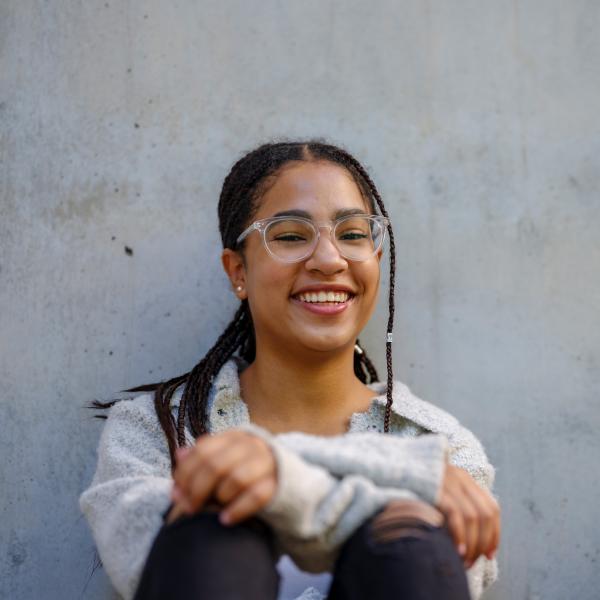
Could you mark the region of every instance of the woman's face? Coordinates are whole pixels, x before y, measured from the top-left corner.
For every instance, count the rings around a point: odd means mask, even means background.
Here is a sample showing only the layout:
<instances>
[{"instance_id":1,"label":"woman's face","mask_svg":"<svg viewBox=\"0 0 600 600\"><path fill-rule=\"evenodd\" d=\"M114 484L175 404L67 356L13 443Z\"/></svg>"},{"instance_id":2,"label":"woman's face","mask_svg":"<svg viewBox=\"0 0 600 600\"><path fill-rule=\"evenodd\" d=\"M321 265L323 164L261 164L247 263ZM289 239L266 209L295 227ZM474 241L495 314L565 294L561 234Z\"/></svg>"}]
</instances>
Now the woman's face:
<instances>
[{"instance_id":1,"label":"woman's face","mask_svg":"<svg viewBox=\"0 0 600 600\"><path fill-rule=\"evenodd\" d=\"M268 253L263 244L261 232L254 232L246 238L244 252L245 262L227 260L223 261L235 287L241 284L240 298L247 297L255 328L258 352L262 344L267 343L276 349L326 351L338 350L354 344L357 336L369 319L375 307L379 285L381 252L362 262L347 260L338 253L326 228L321 228L319 241L312 255L300 262L290 264L278 261ZM372 213L349 172L341 166L326 161L310 162L295 161L284 166L277 174L274 182L262 196L254 220L264 219L286 211L301 211L314 222L332 222L340 212L357 209L367 214ZM345 292L349 295L347 300L336 304L313 302L304 293Z\"/></svg>"}]
</instances>

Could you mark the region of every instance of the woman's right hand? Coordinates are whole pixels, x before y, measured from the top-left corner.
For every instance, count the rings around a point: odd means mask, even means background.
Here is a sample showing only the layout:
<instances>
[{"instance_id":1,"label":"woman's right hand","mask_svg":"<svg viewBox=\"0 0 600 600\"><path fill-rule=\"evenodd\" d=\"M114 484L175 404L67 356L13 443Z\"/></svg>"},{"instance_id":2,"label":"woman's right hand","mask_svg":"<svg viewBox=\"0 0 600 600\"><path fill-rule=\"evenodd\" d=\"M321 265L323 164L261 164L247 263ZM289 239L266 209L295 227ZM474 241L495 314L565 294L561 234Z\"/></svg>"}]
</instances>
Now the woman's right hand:
<instances>
[{"instance_id":1,"label":"woman's right hand","mask_svg":"<svg viewBox=\"0 0 600 600\"><path fill-rule=\"evenodd\" d=\"M193 514L203 509L219 510L221 523L229 525L234 525L254 515L271 501L277 489L277 468L275 456L268 443L256 435L236 428L218 433L200 436L193 446L179 449L176 454L177 465L173 475L174 484L171 499L175 503L165 522L171 523L180 516Z\"/></svg>"},{"instance_id":2,"label":"woman's right hand","mask_svg":"<svg viewBox=\"0 0 600 600\"><path fill-rule=\"evenodd\" d=\"M449 464L447 464L439 499L436 505L446 518L447 526L467 569L471 567L474 562L480 555L485 555L489 560L495 556L500 537L500 507L491 494L479 486L471 476L464 470Z\"/></svg>"}]
</instances>

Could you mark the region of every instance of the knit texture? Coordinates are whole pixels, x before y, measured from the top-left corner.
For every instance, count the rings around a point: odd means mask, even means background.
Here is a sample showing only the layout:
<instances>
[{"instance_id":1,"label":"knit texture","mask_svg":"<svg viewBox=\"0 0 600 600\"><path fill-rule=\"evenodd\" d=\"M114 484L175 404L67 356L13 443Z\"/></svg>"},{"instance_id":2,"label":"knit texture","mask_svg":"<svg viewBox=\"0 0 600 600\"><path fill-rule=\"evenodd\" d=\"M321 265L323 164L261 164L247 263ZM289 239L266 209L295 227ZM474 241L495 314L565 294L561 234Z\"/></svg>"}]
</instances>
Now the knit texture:
<instances>
[{"instance_id":1,"label":"knit texture","mask_svg":"<svg viewBox=\"0 0 600 600\"><path fill-rule=\"evenodd\" d=\"M352 414L348 434L328 437L292 432L274 435L250 421L248 409L240 395L238 360L230 359L215 378L209 398L209 426L212 434L236 427L259 436L270 445L277 463L278 486L270 503L257 514L275 530L278 555L288 554L300 569L311 572L331 571L343 543L364 521L393 499L418 498L435 505L441 486L446 461L464 469L484 488L492 490L494 472L478 439L448 413L418 398L401 381L394 382L393 409L389 435L382 435L386 399L384 382L369 385L378 394L367 412ZM111 409L99 442L97 469L90 486L80 497L80 506L90 525L105 569L117 591L127 600L133 597L144 565L155 537L163 523L162 514L169 505L172 482L167 444L155 413L152 394L142 394L115 404ZM497 578L497 563L481 556L467 573L472 598L476 599ZM324 600L324 595L309 587L297 600ZM172 403L175 417L182 392L181 387L175 394ZM188 427L185 438L190 445L194 442Z\"/></svg>"}]
</instances>

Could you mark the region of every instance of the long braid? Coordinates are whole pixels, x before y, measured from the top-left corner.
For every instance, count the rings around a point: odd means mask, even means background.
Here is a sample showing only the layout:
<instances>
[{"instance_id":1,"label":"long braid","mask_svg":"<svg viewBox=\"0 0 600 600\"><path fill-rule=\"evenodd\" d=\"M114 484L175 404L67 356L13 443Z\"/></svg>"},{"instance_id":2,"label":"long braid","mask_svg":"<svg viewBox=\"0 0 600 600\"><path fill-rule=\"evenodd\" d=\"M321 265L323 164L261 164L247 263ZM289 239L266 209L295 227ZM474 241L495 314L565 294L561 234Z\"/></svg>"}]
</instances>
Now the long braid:
<instances>
[{"instance_id":1,"label":"long braid","mask_svg":"<svg viewBox=\"0 0 600 600\"><path fill-rule=\"evenodd\" d=\"M354 361L354 370L356 375L363 383L367 384L373 382L378 381L378 374L372 362L367 355L367 354L357 338L355 346Z\"/></svg>"},{"instance_id":2,"label":"long braid","mask_svg":"<svg viewBox=\"0 0 600 600\"><path fill-rule=\"evenodd\" d=\"M384 432L389 432L389 427L393 397L392 341L395 307L395 243L393 231L388 214L379 193L369 175L360 163L353 157L349 156L354 166L368 184L380 210L382 215L388 219L388 224L387 228L389 236L390 250L390 271L388 305L388 317L386 341L387 390L386 395L386 408L384 422Z\"/></svg>"}]
</instances>

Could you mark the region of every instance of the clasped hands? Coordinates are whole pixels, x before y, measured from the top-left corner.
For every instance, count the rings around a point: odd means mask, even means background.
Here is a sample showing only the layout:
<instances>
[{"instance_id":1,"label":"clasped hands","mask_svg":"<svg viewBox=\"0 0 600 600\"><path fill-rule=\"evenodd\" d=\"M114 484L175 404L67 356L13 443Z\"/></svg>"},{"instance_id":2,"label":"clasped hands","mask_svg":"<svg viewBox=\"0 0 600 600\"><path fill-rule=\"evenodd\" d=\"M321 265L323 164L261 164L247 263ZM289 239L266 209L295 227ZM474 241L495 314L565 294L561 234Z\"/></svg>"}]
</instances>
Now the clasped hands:
<instances>
[{"instance_id":1,"label":"clasped hands","mask_svg":"<svg viewBox=\"0 0 600 600\"><path fill-rule=\"evenodd\" d=\"M167 524L181 516L190 515L215 504L220 508L219 519L224 525L234 525L252 516L268 504L277 490L277 467L273 453L268 443L252 433L233 429L217 434L200 436L192 447L177 449L172 495L173 507L167 518ZM494 498L477 484L466 471L449 464L446 468L436 507L445 517L446 525L468 569L481 554L493 559L499 543L500 535L500 509Z\"/></svg>"}]
</instances>

